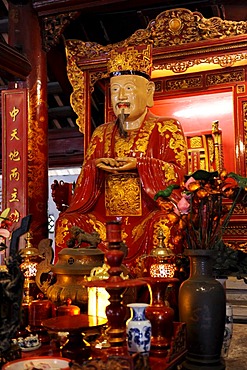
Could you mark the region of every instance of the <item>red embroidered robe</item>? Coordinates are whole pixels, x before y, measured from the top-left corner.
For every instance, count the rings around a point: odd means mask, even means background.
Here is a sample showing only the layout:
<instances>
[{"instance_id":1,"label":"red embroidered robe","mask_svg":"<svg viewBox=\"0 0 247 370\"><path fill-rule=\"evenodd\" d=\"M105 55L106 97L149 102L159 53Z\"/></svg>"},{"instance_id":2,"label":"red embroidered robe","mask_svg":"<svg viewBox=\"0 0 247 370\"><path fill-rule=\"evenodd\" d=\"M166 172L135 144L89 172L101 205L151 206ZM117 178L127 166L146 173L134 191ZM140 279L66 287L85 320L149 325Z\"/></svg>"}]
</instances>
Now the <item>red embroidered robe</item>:
<instances>
[{"instance_id":1,"label":"red embroidered robe","mask_svg":"<svg viewBox=\"0 0 247 370\"><path fill-rule=\"evenodd\" d=\"M138 130L130 132L127 138L121 138L114 122L107 123L100 126L94 131L81 172L78 178L74 195L69 207L65 212L61 213L56 223L56 255L62 248L67 246L66 241L70 238L68 229L75 224L87 232L98 231L102 240L99 246L103 251L106 247L105 224L107 220L122 219L122 237L128 248L128 255L123 262L129 267L134 267L137 258L150 252L157 240L157 233L162 223L162 212L153 198L157 192L166 188L169 184L180 183L187 172L187 149L183 133L179 122L171 118L159 117L155 116L149 112ZM122 173L116 176L99 169L95 165L95 159L104 157L135 157L137 161L137 169L127 174ZM174 247L176 253L181 252ZM120 183L123 182L123 189Z\"/></svg>"}]
</instances>

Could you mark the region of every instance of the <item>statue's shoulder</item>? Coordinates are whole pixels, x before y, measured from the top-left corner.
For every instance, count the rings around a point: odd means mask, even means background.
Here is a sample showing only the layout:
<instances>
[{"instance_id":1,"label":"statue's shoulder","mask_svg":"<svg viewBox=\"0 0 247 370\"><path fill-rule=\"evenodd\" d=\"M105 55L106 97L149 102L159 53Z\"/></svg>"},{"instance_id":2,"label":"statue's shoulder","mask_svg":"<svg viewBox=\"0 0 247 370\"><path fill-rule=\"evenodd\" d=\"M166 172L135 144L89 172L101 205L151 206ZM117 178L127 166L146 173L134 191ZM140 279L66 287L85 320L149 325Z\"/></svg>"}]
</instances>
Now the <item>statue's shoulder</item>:
<instances>
[{"instance_id":1,"label":"statue's shoulder","mask_svg":"<svg viewBox=\"0 0 247 370\"><path fill-rule=\"evenodd\" d=\"M107 131L109 130L113 130L115 123L116 122L108 122L103 124L102 124L95 128L94 133L93 131L93 136L97 136L102 135Z\"/></svg>"},{"instance_id":2,"label":"statue's shoulder","mask_svg":"<svg viewBox=\"0 0 247 370\"><path fill-rule=\"evenodd\" d=\"M179 121L175 118L173 117L163 116L159 116L152 114L154 113L149 112L148 116L149 117L147 118L152 120L156 123L163 126L168 126L173 125L178 127L179 129L181 126L181 125Z\"/></svg>"}]
</instances>

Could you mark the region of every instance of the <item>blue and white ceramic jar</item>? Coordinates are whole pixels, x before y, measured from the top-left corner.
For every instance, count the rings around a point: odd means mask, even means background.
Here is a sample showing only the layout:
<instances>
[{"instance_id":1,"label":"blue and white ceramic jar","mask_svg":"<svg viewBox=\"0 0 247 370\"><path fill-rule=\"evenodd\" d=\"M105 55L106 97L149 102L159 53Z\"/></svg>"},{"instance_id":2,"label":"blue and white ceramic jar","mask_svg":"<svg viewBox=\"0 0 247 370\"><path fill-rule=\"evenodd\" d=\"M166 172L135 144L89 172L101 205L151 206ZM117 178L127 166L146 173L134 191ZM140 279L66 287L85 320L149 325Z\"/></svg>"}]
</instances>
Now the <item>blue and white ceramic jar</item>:
<instances>
[{"instance_id":1,"label":"blue and white ceramic jar","mask_svg":"<svg viewBox=\"0 0 247 370\"><path fill-rule=\"evenodd\" d=\"M231 305L232 304L226 303L226 318L225 325L224 338L222 347L221 356L225 359L228 355L229 350L233 332L233 309Z\"/></svg>"},{"instance_id":2,"label":"blue and white ceramic jar","mask_svg":"<svg viewBox=\"0 0 247 370\"><path fill-rule=\"evenodd\" d=\"M144 355L148 355L150 350L151 344L151 322L146 318L145 314L145 310L148 304L144 303L132 303L127 305L131 310L131 317L127 320L126 325L127 343L127 347L130 354L135 353L140 353Z\"/></svg>"}]
</instances>

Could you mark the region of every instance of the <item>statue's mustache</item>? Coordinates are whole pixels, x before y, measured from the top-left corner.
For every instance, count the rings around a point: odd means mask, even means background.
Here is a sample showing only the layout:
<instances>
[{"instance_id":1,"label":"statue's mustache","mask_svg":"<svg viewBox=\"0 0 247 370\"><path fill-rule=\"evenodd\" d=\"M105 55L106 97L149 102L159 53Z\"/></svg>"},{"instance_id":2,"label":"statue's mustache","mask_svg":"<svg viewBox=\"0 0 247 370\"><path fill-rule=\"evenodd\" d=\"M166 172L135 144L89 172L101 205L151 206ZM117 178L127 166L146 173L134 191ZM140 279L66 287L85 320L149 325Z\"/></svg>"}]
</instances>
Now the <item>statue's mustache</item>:
<instances>
[{"instance_id":1,"label":"statue's mustache","mask_svg":"<svg viewBox=\"0 0 247 370\"><path fill-rule=\"evenodd\" d=\"M122 109L120 108L124 109L125 107L129 108L130 107L130 103L128 102L118 102L116 105L116 110L118 108Z\"/></svg>"},{"instance_id":2,"label":"statue's mustache","mask_svg":"<svg viewBox=\"0 0 247 370\"><path fill-rule=\"evenodd\" d=\"M120 136L126 138L127 136L127 132L124 128L124 124L126 119L129 115L124 113L124 109L122 109L120 114L118 116L116 121L116 125L117 125L119 130Z\"/></svg>"}]
</instances>

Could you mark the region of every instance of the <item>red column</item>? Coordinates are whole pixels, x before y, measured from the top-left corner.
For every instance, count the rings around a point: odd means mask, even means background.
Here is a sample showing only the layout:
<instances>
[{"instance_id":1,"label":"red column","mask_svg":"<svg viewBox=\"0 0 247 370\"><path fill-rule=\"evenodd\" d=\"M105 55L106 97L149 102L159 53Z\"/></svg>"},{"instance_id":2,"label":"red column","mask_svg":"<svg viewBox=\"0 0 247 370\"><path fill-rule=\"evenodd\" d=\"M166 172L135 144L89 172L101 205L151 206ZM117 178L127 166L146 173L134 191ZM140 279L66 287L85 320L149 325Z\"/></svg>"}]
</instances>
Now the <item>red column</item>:
<instances>
[{"instance_id":1,"label":"red column","mask_svg":"<svg viewBox=\"0 0 247 370\"><path fill-rule=\"evenodd\" d=\"M40 240L47 237L48 233L47 220L48 186L48 124L47 101L47 83L46 54L42 49L42 45L41 32L37 15L33 9L31 3L24 5L14 5L9 2L9 44L16 48L28 58L32 66L32 71L26 80L27 94L27 105L28 117L27 122L23 122L28 126L27 159L27 199L22 199L27 205L27 214L32 214L32 220L30 229L33 235L36 246ZM9 86L18 88L18 82L14 85ZM11 189L7 189L7 193L11 191Z\"/></svg>"}]
</instances>

